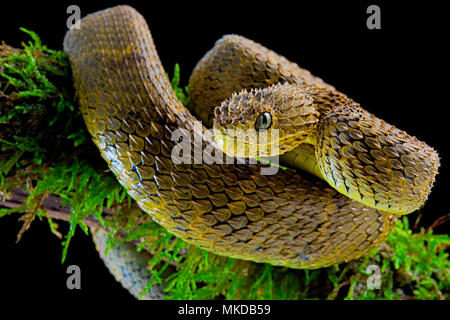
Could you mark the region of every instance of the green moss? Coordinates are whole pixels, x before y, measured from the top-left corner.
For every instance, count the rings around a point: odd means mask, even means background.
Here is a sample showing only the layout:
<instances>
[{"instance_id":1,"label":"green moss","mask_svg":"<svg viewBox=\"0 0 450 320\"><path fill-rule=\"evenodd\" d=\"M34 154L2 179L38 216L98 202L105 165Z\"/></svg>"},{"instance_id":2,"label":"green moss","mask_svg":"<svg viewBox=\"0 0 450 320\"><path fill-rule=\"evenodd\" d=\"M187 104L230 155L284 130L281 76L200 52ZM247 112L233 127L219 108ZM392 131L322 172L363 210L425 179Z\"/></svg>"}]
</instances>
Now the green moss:
<instances>
[{"instance_id":1,"label":"green moss","mask_svg":"<svg viewBox=\"0 0 450 320\"><path fill-rule=\"evenodd\" d=\"M30 194L27 203L21 207L13 209L0 209L0 216L16 212L27 212L22 218L24 225L18 237L27 229L36 216L45 216L45 212L41 207L42 200L50 193L60 196L73 210L70 230L64 239L63 261L66 255L67 249L77 225L87 231L81 220L92 213L99 219L103 203L117 194L121 189L111 174L105 174L100 166L89 159L89 151L95 150L94 146L87 141L88 134L85 129L79 112L74 106L72 86L68 61L64 52L52 50L43 45L35 33L22 29L33 38L20 49L15 49L4 44L0 46L0 164L0 190L6 193L17 187L25 188ZM53 222L49 220L52 232L56 232Z\"/></svg>"},{"instance_id":2,"label":"green moss","mask_svg":"<svg viewBox=\"0 0 450 320\"><path fill-rule=\"evenodd\" d=\"M155 282L167 281L167 299L397 299L448 299L450 286L448 250L450 239L449 235L435 235L432 231L412 233L405 218L398 222L386 241L376 250L357 261L317 270L295 270L222 257L196 248L175 237L158 225L134 203L107 168L98 151L91 141L75 103L67 57L63 52L48 49L33 32L24 30L33 39L21 49L12 48L4 44L0 47L0 191L7 193L15 187L21 187L31 193L23 207L12 209L0 209L0 217L7 214L23 213L20 219L24 221L24 227L19 233L19 237L30 225L36 216L47 218L40 202L49 194L57 195L72 208L70 227L62 242L62 261L67 256L70 241L77 229L88 232L82 220L92 214L110 231L109 247L114 246L124 241L140 240L139 250L147 250L153 254L149 262L149 272L153 273ZM171 82L178 97L186 106L189 102L188 92L179 86L180 67L176 64ZM381 289L368 289L374 268L380 271ZM175 274L167 276L164 272L171 261L178 264ZM57 234L57 223L48 218L50 231ZM111 216L103 216L104 208L112 208L116 213Z\"/></svg>"},{"instance_id":3,"label":"green moss","mask_svg":"<svg viewBox=\"0 0 450 320\"><path fill-rule=\"evenodd\" d=\"M189 101L188 92L189 94L188 86L185 86L184 89L179 86L180 84L180 68L178 64L175 64L174 69L173 76L171 80L171 84L176 95L178 99L182 102L184 106L189 106ZM170 78L168 74L166 75Z\"/></svg>"}]
</instances>

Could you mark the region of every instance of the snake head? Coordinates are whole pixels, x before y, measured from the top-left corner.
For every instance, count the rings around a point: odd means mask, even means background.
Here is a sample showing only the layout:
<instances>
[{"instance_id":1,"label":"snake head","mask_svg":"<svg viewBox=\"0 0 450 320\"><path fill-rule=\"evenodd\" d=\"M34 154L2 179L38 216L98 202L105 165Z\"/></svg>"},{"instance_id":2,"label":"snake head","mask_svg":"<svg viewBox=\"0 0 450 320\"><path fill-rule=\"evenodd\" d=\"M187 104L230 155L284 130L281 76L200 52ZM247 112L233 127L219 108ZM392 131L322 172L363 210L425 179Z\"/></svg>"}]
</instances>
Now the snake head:
<instances>
[{"instance_id":1,"label":"snake head","mask_svg":"<svg viewBox=\"0 0 450 320\"><path fill-rule=\"evenodd\" d=\"M214 129L215 139L218 145L228 156L246 158L266 157L277 156L293 149L300 144L306 142L318 123L319 114L313 99L301 89L301 85L285 84L277 84L266 88L260 89L244 90L238 93L234 93L231 98L226 100L219 106L215 108Z\"/></svg>"}]
</instances>

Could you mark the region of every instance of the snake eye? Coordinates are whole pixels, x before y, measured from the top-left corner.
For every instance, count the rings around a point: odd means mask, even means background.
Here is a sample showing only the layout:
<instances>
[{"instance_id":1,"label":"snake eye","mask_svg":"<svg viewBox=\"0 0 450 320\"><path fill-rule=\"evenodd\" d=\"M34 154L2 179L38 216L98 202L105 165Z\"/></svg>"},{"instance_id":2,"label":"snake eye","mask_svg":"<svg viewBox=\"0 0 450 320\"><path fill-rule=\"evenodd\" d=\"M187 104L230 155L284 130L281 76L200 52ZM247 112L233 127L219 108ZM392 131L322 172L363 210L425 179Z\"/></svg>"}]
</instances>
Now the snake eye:
<instances>
[{"instance_id":1,"label":"snake eye","mask_svg":"<svg viewBox=\"0 0 450 320\"><path fill-rule=\"evenodd\" d=\"M255 129L258 130L256 131L269 129L272 123L272 118L270 113L268 112L262 112L264 113L260 114L255 123Z\"/></svg>"}]
</instances>

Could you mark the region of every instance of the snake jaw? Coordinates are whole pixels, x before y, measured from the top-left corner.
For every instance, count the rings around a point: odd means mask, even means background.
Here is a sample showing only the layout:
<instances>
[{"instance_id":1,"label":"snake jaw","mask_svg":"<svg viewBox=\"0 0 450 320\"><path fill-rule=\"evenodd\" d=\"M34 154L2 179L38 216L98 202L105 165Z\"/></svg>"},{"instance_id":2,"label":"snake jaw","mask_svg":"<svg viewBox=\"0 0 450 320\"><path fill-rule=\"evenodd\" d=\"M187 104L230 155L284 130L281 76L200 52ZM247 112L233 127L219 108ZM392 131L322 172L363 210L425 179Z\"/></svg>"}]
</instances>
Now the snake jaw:
<instances>
[{"instance_id":1,"label":"snake jaw","mask_svg":"<svg viewBox=\"0 0 450 320\"><path fill-rule=\"evenodd\" d=\"M269 157L275 154L276 156L278 149L276 145L267 141L267 135L260 135L255 130L245 133L238 131L232 132L228 129L226 134L221 131L215 132L214 138L218 146L227 156L231 157L240 158L255 159L258 157ZM264 146L264 148L260 148L260 146ZM276 151L275 153L272 149Z\"/></svg>"}]
</instances>

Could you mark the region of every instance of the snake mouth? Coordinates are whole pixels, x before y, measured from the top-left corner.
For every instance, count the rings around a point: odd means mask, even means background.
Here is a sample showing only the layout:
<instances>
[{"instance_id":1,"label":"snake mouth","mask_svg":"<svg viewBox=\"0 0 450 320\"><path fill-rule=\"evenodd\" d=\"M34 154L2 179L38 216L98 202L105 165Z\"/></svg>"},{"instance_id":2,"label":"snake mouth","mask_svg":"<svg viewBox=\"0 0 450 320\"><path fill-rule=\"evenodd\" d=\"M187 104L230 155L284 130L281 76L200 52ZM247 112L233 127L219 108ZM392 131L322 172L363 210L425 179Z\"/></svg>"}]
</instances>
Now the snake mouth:
<instances>
[{"instance_id":1,"label":"snake mouth","mask_svg":"<svg viewBox=\"0 0 450 320\"><path fill-rule=\"evenodd\" d=\"M214 128L214 138L219 148L223 152L230 157L254 159L261 157L271 157L281 155L279 154L284 152L280 150L279 141L279 136L276 130L272 130L256 131L255 129L245 130L221 129Z\"/></svg>"},{"instance_id":2,"label":"snake mouth","mask_svg":"<svg viewBox=\"0 0 450 320\"><path fill-rule=\"evenodd\" d=\"M224 153L231 157L247 158L251 159L255 158L280 156L296 148L301 144L310 143L314 140L312 136L302 132L293 134L284 134L282 137L279 129L273 128L261 130L251 129L246 130L236 129L226 129L217 125L213 128L214 134L214 138L219 148Z\"/></svg>"},{"instance_id":3,"label":"snake mouth","mask_svg":"<svg viewBox=\"0 0 450 320\"><path fill-rule=\"evenodd\" d=\"M239 142L238 137L231 137L225 134L219 134L215 136L215 140L218 146L226 155L230 157L243 158L255 158L258 156L257 145L255 144L245 143Z\"/></svg>"}]
</instances>

